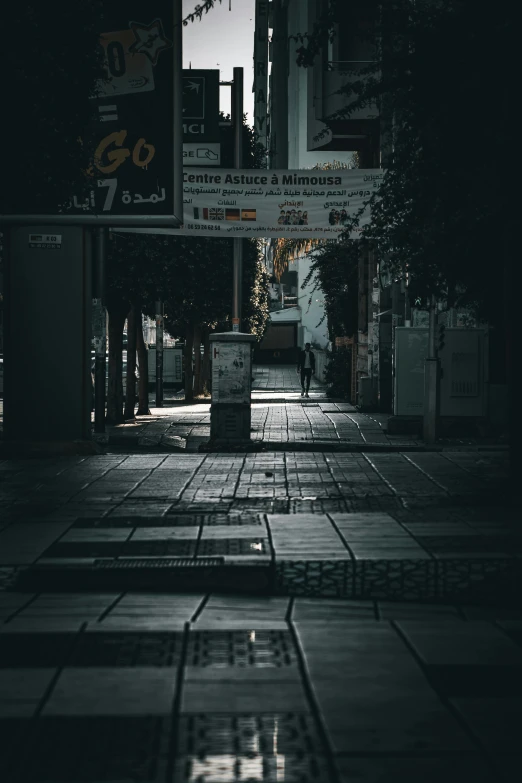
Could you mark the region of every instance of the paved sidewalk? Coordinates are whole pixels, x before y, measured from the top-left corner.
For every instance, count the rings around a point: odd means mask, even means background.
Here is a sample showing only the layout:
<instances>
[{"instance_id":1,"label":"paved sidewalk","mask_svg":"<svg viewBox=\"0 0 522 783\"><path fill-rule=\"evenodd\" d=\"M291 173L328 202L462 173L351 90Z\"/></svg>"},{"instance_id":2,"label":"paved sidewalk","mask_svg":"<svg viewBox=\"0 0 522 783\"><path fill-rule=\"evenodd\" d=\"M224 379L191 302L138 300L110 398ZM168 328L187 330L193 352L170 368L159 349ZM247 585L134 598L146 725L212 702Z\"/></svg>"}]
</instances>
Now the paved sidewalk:
<instances>
[{"instance_id":1,"label":"paved sidewalk","mask_svg":"<svg viewBox=\"0 0 522 783\"><path fill-rule=\"evenodd\" d=\"M0 780L4 783L240 783L463 783L511 783L520 776L522 705L522 515L505 501L510 480L507 451L450 442L443 451L415 451L396 444L387 454L377 447L387 436L378 420L325 399L319 386L301 403L294 371L266 369L254 394L253 437L264 440L263 452L215 454L196 450L208 436L208 405L180 406L155 412L151 420L110 430L117 438L101 455L0 460L0 737ZM150 444L137 447L128 434L134 430ZM171 437L170 454L160 440Z\"/></svg>"},{"instance_id":2,"label":"paved sidewalk","mask_svg":"<svg viewBox=\"0 0 522 783\"><path fill-rule=\"evenodd\" d=\"M5 783L36 781L107 781L168 781L172 783L235 783L241 781L321 783L462 783L510 783L518 778L522 760L519 738L522 709L522 614L499 607L489 610L454 605L429 607L380 601L338 602L299 598L250 598L198 593L180 595L112 592L104 594L0 594L0 692L0 724L5 747L0 757L0 776Z\"/></svg>"},{"instance_id":3,"label":"paved sidewalk","mask_svg":"<svg viewBox=\"0 0 522 783\"><path fill-rule=\"evenodd\" d=\"M354 451L374 452L400 450L414 451L475 450L507 449L507 444L484 438L442 438L436 446L428 447L421 441L410 435L394 435L387 432L388 415L360 413L352 404L328 400L324 386L313 377L308 398L302 398L299 377L294 367L257 366L254 370L252 401L252 448L259 451L265 448L292 452L330 449L341 452ZM210 401L187 405L178 399L169 399L163 408L151 408L152 417L138 417L135 422L108 428L105 436L95 436L96 441L106 450L129 450L197 453L208 445L210 437ZM151 395L151 407L155 401Z\"/></svg>"},{"instance_id":4,"label":"paved sidewalk","mask_svg":"<svg viewBox=\"0 0 522 783\"><path fill-rule=\"evenodd\" d=\"M484 599L518 594L522 541L517 513L502 505L502 493L507 480L506 455L501 453L387 454L267 454L188 455L110 455L39 460L7 460L0 463L2 526L0 533L0 556L8 582L46 589L69 589L119 587L123 589L195 586L199 588L267 591L295 595L322 595L420 600Z\"/></svg>"}]
</instances>

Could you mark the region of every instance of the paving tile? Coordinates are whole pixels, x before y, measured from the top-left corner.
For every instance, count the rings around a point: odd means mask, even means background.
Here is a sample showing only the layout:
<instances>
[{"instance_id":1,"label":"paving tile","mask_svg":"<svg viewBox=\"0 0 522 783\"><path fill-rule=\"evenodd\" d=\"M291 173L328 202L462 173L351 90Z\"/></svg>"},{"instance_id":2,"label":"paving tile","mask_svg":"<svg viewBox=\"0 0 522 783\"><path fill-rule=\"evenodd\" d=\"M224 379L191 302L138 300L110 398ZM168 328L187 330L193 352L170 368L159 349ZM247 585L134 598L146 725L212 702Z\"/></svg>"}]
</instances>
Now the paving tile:
<instances>
[{"instance_id":1,"label":"paving tile","mask_svg":"<svg viewBox=\"0 0 522 783\"><path fill-rule=\"evenodd\" d=\"M173 527L166 527L147 527L135 528L132 532L132 541L176 540L177 539L197 539L199 534L199 526Z\"/></svg>"},{"instance_id":2,"label":"paving tile","mask_svg":"<svg viewBox=\"0 0 522 783\"><path fill-rule=\"evenodd\" d=\"M24 632L33 633L62 632L76 632L80 630L85 620L82 616L30 616L26 617L17 615L7 623L0 626L0 633L20 633Z\"/></svg>"},{"instance_id":3,"label":"paving tile","mask_svg":"<svg viewBox=\"0 0 522 783\"><path fill-rule=\"evenodd\" d=\"M28 593L6 592L0 592L0 620L3 620L7 618L22 607L34 599L34 594Z\"/></svg>"},{"instance_id":4,"label":"paving tile","mask_svg":"<svg viewBox=\"0 0 522 783\"><path fill-rule=\"evenodd\" d=\"M206 603L199 617L199 622L203 621L220 619L224 622L240 620L248 620L252 623L261 620L265 621L276 620L284 622L288 610L289 598L273 596L262 597L238 595L225 596L213 594Z\"/></svg>"},{"instance_id":5,"label":"paving tile","mask_svg":"<svg viewBox=\"0 0 522 783\"><path fill-rule=\"evenodd\" d=\"M42 714L46 716L144 716L148 715L165 716L171 714L176 686L176 669L145 667L126 669L128 668L74 668L64 669L61 673Z\"/></svg>"},{"instance_id":6,"label":"paving tile","mask_svg":"<svg viewBox=\"0 0 522 783\"><path fill-rule=\"evenodd\" d=\"M388 602L379 600L377 603L380 618L384 620L428 620L433 621L444 620L444 622L464 622L455 606L440 604L421 604L398 602Z\"/></svg>"},{"instance_id":7,"label":"paving tile","mask_svg":"<svg viewBox=\"0 0 522 783\"><path fill-rule=\"evenodd\" d=\"M118 593L89 595L84 593L80 594L41 594L16 616L25 619L66 618L73 618L81 622L98 618L118 597Z\"/></svg>"},{"instance_id":8,"label":"paving tile","mask_svg":"<svg viewBox=\"0 0 522 783\"><path fill-rule=\"evenodd\" d=\"M292 613L292 621L296 623L312 622L337 623L344 623L345 621L362 619L374 621L376 618L374 601L352 601L321 599L311 599L296 597Z\"/></svg>"},{"instance_id":9,"label":"paving tile","mask_svg":"<svg viewBox=\"0 0 522 783\"><path fill-rule=\"evenodd\" d=\"M420 657L426 665L481 665L514 666L522 667L522 650L499 629L487 622L475 621L448 624L437 621L399 620L398 625Z\"/></svg>"},{"instance_id":10,"label":"paving tile","mask_svg":"<svg viewBox=\"0 0 522 783\"><path fill-rule=\"evenodd\" d=\"M0 669L0 718L22 718L31 717L35 712L55 674L55 668L11 669Z\"/></svg>"},{"instance_id":11,"label":"paving tile","mask_svg":"<svg viewBox=\"0 0 522 783\"><path fill-rule=\"evenodd\" d=\"M211 713L243 713L248 712L257 714L279 712L308 712L308 707L301 683L287 682L284 688L279 687L277 683L268 684L264 681L254 682L194 682L190 681L185 683L182 694L181 713L186 714Z\"/></svg>"},{"instance_id":12,"label":"paving tile","mask_svg":"<svg viewBox=\"0 0 522 783\"><path fill-rule=\"evenodd\" d=\"M0 532L0 559L2 564L31 564L57 539L70 527L70 521L41 524L14 523Z\"/></svg>"}]
</instances>

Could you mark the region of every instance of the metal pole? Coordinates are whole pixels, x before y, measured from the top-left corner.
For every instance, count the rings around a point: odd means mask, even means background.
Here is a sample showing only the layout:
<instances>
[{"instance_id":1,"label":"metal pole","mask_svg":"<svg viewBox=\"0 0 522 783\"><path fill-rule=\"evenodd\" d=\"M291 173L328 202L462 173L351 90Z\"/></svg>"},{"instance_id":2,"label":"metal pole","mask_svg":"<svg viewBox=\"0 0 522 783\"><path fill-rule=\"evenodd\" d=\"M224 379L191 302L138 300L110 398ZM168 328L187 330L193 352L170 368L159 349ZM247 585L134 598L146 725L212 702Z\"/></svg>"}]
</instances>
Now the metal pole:
<instances>
[{"instance_id":1,"label":"metal pole","mask_svg":"<svg viewBox=\"0 0 522 783\"><path fill-rule=\"evenodd\" d=\"M243 127L243 68L233 68L232 110L232 119L234 127L234 168L241 169L243 161L243 145L242 141ZM241 328L242 275L242 240L238 238L233 238L233 299L232 322L233 331L240 332Z\"/></svg>"},{"instance_id":2,"label":"metal pole","mask_svg":"<svg viewBox=\"0 0 522 783\"><path fill-rule=\"evenodd\" d=\"M440 360L437 356L436 341L437 314L436 309L436 301L433 295L430 302L429 321L428 344L428 356L425 363L425 384L423 430L423 436L426 443L433 443L437 440L439 420L439 393L440 371Z\"/></svg>"},{"instance_id":3,"label":"metal pole","mask_svg":"<svg viewBox=\"0 0 522 783\"><path fill-rule=\"evenodd\" d=\"M159 299L156 303L156 407L160 408L163 407L163 331L163 302Z\"/></svg>"},{"instance_id":4,"label":"metal pole","mask_svg":"<svg viewBox=\"0 0 522 783\"><path fill-rule=\"evenodd\" d=\"M182 0L173 0L173 116L173 212L182 224L183 218L183 116L182 96L183 90L182 67L182 55L183 23Z\"/></svg>"},{"instance_id":5,"label":"metal pole","mask_svg":"<svg viewBox=\"0 0 522 783\"><path fill-rule=\"evenodd\" d=\"M93 332L95 347L95 373L94 428L96 433L105 433L105 406L106 368L106 327L105 292L105 274L107 243L107 228L98 228L95 232L95 249L94 258L95 262L93 310Z\"/></svg>"}]
</instances>

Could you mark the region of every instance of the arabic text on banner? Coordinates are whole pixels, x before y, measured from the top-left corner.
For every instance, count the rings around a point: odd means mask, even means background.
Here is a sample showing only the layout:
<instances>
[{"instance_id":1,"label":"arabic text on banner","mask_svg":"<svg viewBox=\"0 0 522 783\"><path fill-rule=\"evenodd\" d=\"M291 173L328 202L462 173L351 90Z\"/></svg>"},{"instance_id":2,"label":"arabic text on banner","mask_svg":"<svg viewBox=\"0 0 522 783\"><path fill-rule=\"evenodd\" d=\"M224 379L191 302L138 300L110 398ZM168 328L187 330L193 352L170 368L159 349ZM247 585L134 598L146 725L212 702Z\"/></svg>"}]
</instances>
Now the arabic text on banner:
<instances>
[{"instance_id":1,"label":"arabic text on banner","mask_svg":"<svg viewBox=\"0 0 522 783\"><path fill-rule=\"evenodd\" d=\"M186 235L231 237L236 236L334 238L345 230L349 219L358 213L378 189L384 171L377 169L301 170L236 170L235 169L184 169L184 227L178 232ZM368 207L360 219L359 232L370 220Z\"/></svg>"}]
</instances>

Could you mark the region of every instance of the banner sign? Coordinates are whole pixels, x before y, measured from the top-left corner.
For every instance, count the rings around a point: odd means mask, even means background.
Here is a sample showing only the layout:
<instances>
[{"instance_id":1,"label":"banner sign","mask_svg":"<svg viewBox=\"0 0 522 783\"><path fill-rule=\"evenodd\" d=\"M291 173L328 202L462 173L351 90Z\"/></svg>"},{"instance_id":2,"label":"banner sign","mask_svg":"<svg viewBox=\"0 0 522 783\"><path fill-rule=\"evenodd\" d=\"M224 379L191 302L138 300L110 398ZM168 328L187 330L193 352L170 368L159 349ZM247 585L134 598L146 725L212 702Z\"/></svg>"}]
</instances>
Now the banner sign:
<instances>
[{"instance_id":1,"label":"banner sign","mask_svg":"<svg viewBox=\"0 0 522 783\"><path fill-rule=\"evenodd\" d=\"M343 232L349 218L357 214L382 181L383 171L378 169L300 170L283 170L187 169L183 173L184 207L184 226L175 232L183 235L206 236L236 236L333 238ZM359 232L370 220L369 209L360 220Z\"/></svg>"},{"instance_id":2,"label":"banner sign","mask_svg":"<svg viewBox=\"0 0 522 783\"><path fill-rule=\"evenodd\" d=\"M93 101L95 111L94 126L95 137L94 166L97 186L82 204L74 197L71 209L87 212L95 209L103 214L128 215L173 215L173 56L181 57L181 52L174 52L172 43L173 9L171 0L153 0L148 4L134 0L104 3L105 30L100 32L107 78L99 83Z\"/></svg>"}]
</instances>

